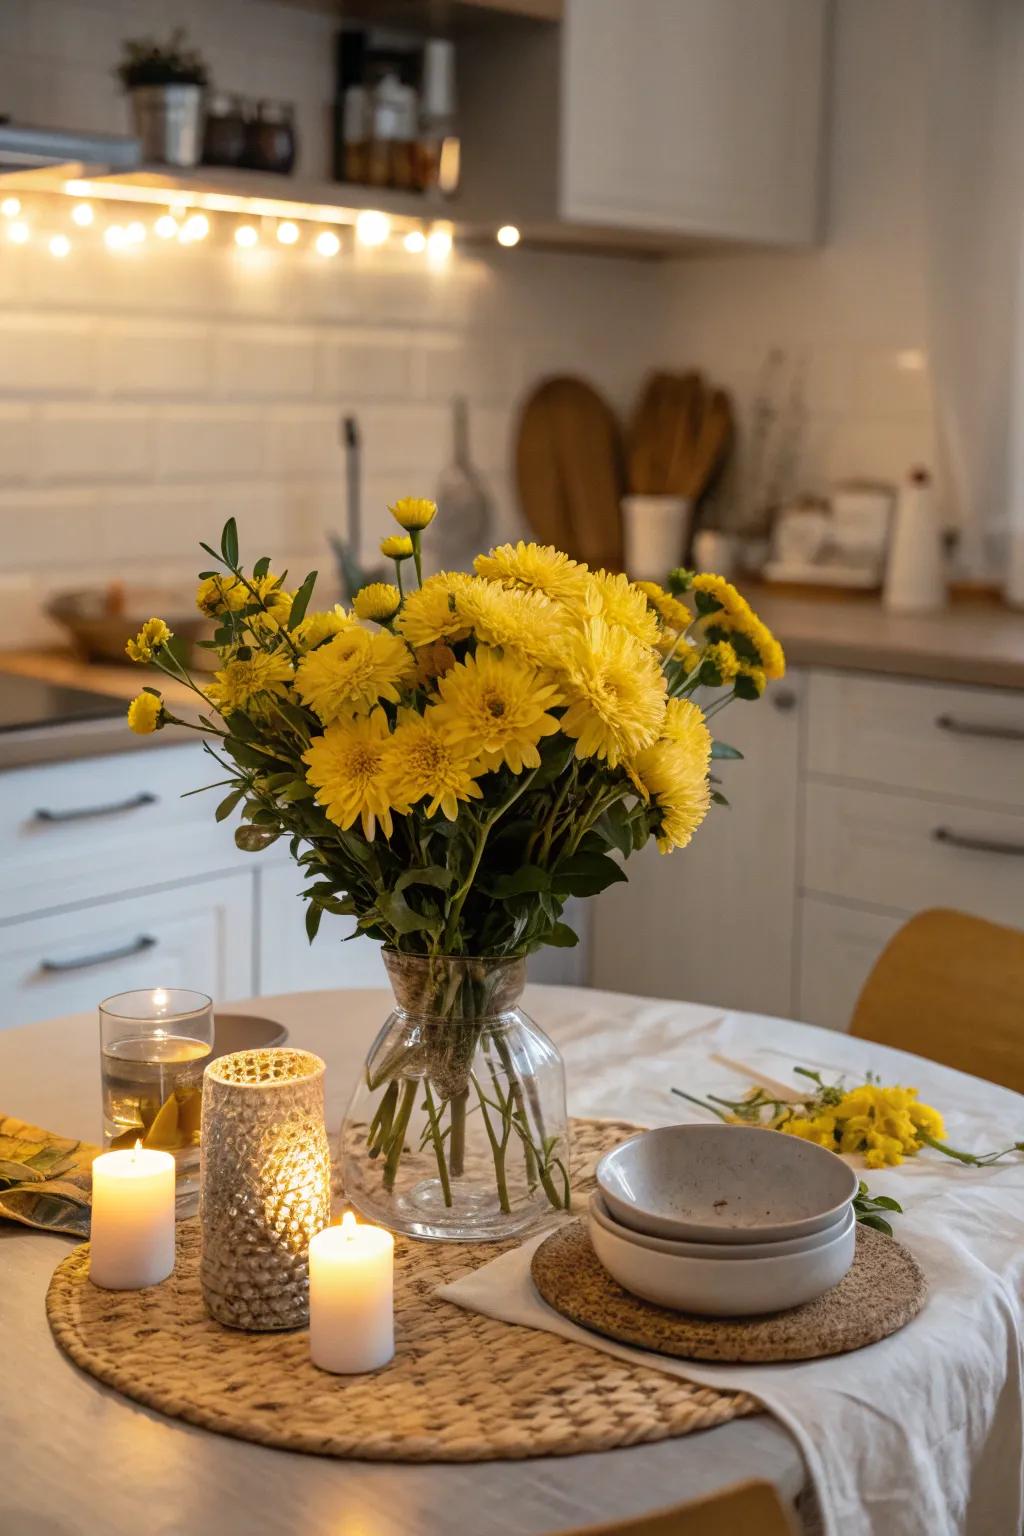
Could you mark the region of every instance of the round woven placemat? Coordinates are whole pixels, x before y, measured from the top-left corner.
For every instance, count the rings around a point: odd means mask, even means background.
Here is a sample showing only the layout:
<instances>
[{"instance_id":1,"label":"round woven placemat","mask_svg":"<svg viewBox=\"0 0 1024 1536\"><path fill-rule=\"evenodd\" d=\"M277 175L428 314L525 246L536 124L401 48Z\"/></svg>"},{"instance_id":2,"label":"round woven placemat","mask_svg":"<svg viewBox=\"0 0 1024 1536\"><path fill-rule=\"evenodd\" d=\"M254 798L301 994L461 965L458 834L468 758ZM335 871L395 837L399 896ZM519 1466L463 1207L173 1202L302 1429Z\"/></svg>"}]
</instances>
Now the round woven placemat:
<instances>
[{"instance_id":1,"label":"round woven placemat","mask_svg":"<svg viewBox=\"0 0 1024 1536\"><path fill-rule=\"evenodd\" d=\"M855 1263L839 1285L814 1301L789 1310L747 1318L707 1318L669 1310L642 1300L621 1287L599 1264L590 1241L585 1221L573 1221L552 1234L533 1254L532 1277L544 1301L574 1323L618 1341L679 1358L734 1363L764 1363L812 1359L847 1352L883 1339L905 1325L921 1310L928 1285L918 1264L904 1246L876 1231L858 1225Z\"/></svg>"},{"instance_id":2,"label":"round woven placemat","mask_svg":"<svg viewBox=\"0 0 1024 1536\"><path fill-rule=\"evenodd\" d=\"M88 1282L88 1247L78 1248L58 1266L48 1291L47 1312L55 1338L76 1364L96 1378L146 1406L214 1431L265 1445L323 1455L389 1461L467 1462L592 1452L681 1435L760 1411L751 1396L698 1386L542 1332L508 1325L445 1302L433 1293L440 1286L504 1252L503 1245L444 1244L395 1239L396 1357L387 1368L370 1376L343 1377L327 1375L310 1365L307 1332L252 1334L221 1328L205 1314L199 1283L199 1222L180 1224L175 1274L160 1286L133 1292L102 1291ZM581 1196L592 1186L595 1159L638 1128L630 1124L575 1121L573 1127L574 1186Z\"/></svg>"}]
</instances>

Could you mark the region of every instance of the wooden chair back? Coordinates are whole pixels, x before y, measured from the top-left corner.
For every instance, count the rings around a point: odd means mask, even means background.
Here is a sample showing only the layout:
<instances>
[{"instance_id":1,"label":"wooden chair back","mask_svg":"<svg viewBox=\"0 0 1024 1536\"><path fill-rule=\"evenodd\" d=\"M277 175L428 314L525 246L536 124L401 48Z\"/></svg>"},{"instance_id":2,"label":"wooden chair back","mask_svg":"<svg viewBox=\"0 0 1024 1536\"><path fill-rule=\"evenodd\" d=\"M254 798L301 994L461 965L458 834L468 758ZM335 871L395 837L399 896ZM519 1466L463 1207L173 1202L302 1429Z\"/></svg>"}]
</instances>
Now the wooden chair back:
<instances>
[{"instance_id":1,"label":"wooden chair back","mask_svg":"<svg viewBox=\"0 0 1024 1536\"><path fill-rule=\"evenodd\" d=\"M562 1536L795 1536L796 1526L775 1489L769 1482L751 1481L737 1485L704 1499L620 1523L603 1524L575 1530Z\"/></svg>"},{"instance_id":2,"label":"wooden chair back","mask_svg":"<svg viewBox=\"0 0 1024 1536\"><path fill-rule=\"evenodd\" d=\"M875 964L858 998L850 1028L853 1035L905 1050L1024 1092L1024 933L955 911L934 908L914 916L895 934Z\"/></svg>"}]
</instances>

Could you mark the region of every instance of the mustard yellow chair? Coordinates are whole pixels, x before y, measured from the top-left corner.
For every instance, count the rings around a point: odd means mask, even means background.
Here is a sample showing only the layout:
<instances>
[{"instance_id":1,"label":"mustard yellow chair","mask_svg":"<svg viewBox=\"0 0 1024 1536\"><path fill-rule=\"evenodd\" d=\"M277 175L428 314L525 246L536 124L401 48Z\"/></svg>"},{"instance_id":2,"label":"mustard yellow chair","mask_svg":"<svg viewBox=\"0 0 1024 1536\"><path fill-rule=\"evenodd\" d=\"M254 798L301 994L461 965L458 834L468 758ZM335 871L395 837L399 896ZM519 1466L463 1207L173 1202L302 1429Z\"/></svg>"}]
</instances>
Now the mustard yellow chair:
<instances>
[{"instance_id":1,"label":"mustard yellow chair","mask_svg":"<svg viewBox=\"0 0 1024 1536\"><path fill-rule=\"evenodd\" d=\"M932 909L914 916L895 934L875 964L858 998L850 1028L853 1035L910 1052L1024 1092L1024 933L952 910Z\"/></svg>"},{"instance_id":2,"label":"mustard yellow chair","mask_svg":"<svg viewBox=\"0 0 1024 1536\"><path fill-rule=\"evenodd\" d=\"M751 1481L734 1486L707 1498L621 1523L602 1524L566 1532L562 1536L796 1536L796 1526L773 1486L767 1482Z\"/></svg>"}]
</instances>

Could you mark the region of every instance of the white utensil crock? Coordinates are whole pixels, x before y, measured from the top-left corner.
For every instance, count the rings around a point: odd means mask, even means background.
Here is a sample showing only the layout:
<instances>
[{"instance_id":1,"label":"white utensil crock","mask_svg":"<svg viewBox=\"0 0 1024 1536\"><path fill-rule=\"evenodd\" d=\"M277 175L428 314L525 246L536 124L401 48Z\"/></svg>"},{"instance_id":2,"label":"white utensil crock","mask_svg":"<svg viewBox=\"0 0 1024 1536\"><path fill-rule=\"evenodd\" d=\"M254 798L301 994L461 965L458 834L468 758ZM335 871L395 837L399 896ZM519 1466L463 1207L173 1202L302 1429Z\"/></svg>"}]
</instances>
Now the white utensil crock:
<instances>
[{"instance_id":1,"label":"white utensil crock","mask_svg":"<svg viewBox=\"0 0 1024 1536\"><path fill-rule=\"evenodd\" d=\"M650 580L663 583L669 571L681 565L689 533L693 504L686 498L669 496L636 494L622 498L625 561L628 574L635 580Z\"/></svg>"}]
</instances>

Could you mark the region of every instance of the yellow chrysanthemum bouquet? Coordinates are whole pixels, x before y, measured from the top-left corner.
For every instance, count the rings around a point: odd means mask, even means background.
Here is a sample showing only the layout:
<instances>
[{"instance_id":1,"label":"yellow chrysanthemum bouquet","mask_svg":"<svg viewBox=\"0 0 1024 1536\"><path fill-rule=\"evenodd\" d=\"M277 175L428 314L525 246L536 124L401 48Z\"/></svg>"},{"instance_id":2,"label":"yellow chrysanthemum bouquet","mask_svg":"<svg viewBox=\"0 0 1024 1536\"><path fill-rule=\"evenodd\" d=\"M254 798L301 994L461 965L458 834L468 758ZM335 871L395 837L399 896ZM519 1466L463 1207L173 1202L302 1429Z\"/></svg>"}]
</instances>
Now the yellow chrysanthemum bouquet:
<instances>
[{"instance_id":1,"label":"yellow chrysanthemum bouquet","mask_svg":"<svg viewBox=\"0 0 1024 1536\"><path fill-rule=\"evenodd\" d=\"M420 1016L433 1021L428 1036L367 1074L377 1100L369 1116L368 1149L393 1187L415 1109L424 1113L422 1137L435 1154L445 1203L463 1169L466 1118L472 1094L488 1125L501 1207L512 1200L501 1179L510 1143L521 1147L527 1181L554 1205L567 1201L566 1147L532 1111L512 1054L484 1084L471 1064L493 1001L497 961L517 961L540 947L578 942L562 915L567 898L590 896L625 877L621 861L654 837L662 853L686 846L718 794L710 777L712 758L739 755L712 740L706 718L733 698L756 699L785 666L780 647L733 586L718 577L674 571L666 589L581 565L554 549L519 542L477 557L474 572L421 576L421 539L437 510L432 502L408 499L390 508L403 532L383 540L382 553L394 562L395 584L375 582L356 594L351 608L311 609L316 572L291 591L264 558L243 570L234 521L225 526L213 569L202 573L197 605L218 625L211 642L221 665L202 687L177 663L163 621L151 620L128 646L133 659L155 663L201 696L200 728L230 790L216 810L220 820L241 809L237 845L255 851L285 836L307 877L307 929L312 939L325 914L347 914L416 980ZM147 689L130 706L132 729L151 731L174 719L155 690ZM427 1106L415 1100L425 1069ZM464 959L454 978L446 960Z\"/></svg>"}]
</instances>

